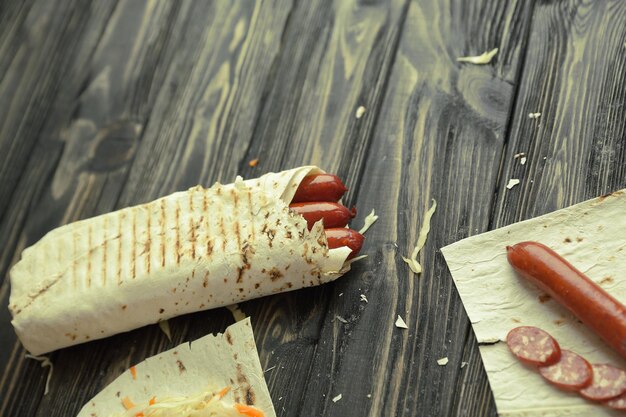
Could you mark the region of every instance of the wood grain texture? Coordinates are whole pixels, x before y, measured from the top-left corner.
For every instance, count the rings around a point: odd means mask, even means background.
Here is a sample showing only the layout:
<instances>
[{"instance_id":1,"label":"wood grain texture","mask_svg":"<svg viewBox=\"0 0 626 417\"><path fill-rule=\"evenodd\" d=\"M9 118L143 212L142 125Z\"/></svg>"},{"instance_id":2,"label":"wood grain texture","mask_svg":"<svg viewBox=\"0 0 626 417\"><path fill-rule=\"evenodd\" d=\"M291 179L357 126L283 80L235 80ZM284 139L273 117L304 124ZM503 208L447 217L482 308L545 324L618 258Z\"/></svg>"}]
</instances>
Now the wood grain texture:
<instances>
[{"instance_id":1,"label":"wood grain texture","mask_svg":"<svg viewBox=\"0 0 626 417\"><path fill-rule=\"evenodd\" d=\"M31 1L0 1L0 183L0 416L74 416L84 403L129 366L177 344L222 330L234 320L226 308L170 319L173 338L169 342L156 325L52 353L55 370L49 395L42 396L47 371L26 358L10 324L8 271L23 249L58 225L146 201L198 184L208 185L312 163L339 174L351 188L343 202L359 207L355 229L373 207L381 217L368 234L364 250L370 257L354 265L352 272L333 284L246 302L240 307L252 317L257 344L276 411L281 416L387 415L450 416L495 415L495 408L472 330L438 248L459 239L626 186L625 112L626 6L622 0L509 1L426 0L358 1L152 1L57 2ZM411 275L401 256L410 253L431 198L439 204L421 260L425 270L420 279ZM483 66L456 63L456 57L479 54L497 46L500 50L491 64ZM410 327L403 331L392 325L399 313ZM521 178L522 184L510 191L504 188L509 178ZM518 151L529 154L526 166L512 158ZM448 366L437 366L440 357L449 357ZM542 112L540 119L528 119L529 112ZM355 116L359 106L366 108L361 118Z\"/></svg>"},{"instance_id":2,"label":"wood grain texture","mask_svg":"<svg viewBox=\"0 0 626 417\"><path fill-rule=\"evenodd\" d=\"M511 37L509 33L523 34L530 23L529 2L494 3L490 2L432 1L411 3L385 98L381 110L356 201L362 212L374 207L381 217L367 237L365 250L371 257L356 267L353 275L336 283L321 336L323 343L318 346L303 415L404 415L408 416L493 415L495 410L468 321L438 248L456 240L487 229L493 188L496 183L500 156L504 148L508 111L513 102L513 86L524 40ZM424 272L419 278L412 275L401 257L410 253L416 241L423 216L434 197L438 202L427 244L422 253ZM456 63L456 57L481 53L496 46L500 48L504 62L496 58L493 64L479 67ZM398 314L405 319L410 329L402 330L393 326ZM478 33L483 34L470 50L462 49ZM493 25L485 24L484 14L498 15ZM436 359L449 358L448 366L439 366ZM347 324L331 319L337 316L345 317ZM340 393L343 399L335 403L330 400ZM461 370L461 361L466 361L470 364ZM370 302L359 301L362 293Z\"/></svg>"},{"instance_id":3,"label":"wood grain texture","mask_svg":"<svg viewBox=\"0 0 626 417\"><path fill-rule=\"evenodd\" d=\"M338 173L352 189L344 199L347 206L352 203L371 143L375 140L373 128L380 109L408 5L405 1L361 3L360 2L299 3L292 12L284 33L285 43L275 66L276 71L246 157L238 169L246 175L253 175L256 170L276 170L309 163L318 164L328 171ZM261 360L270 368L277 366L266 376L279 416L315 415L318 411L309 408L309 398L327 401L317 391L317 379L311 367L320 345L332 343L319 333L322 326L334 317L328 315L327 306L333 296L332 285L245 303L243 310L256 318L255 334L262 347ZM258 157L260 163L253 169L247 166L246 161ZM356 119L356 110L360 105L367 109L362 118ZM358 221L362 221L366 214L363 208Z\"/></svg>"},{"instance_id":4,"label":"wood grain texture","mask_svg":"<svg viewBox=\"0 0 626 417\"><path fill-rule=\"evenodd\" d=\"M176 10L164 4L161 8L133 2L119 4L111 3L106 18L93 24L82 38L92 42L78 53L72 66L66 70L62 92L55 96L46 97L52 104L44 122L44 133L39 139L27 168L23 170L19 185L32 192L18 195L2 223L2 237L16 250L3 252L3 278L9 261L25 246L33 243L53 227L76 219L88 217L113 209L142 129L142 120L148 117L147 111L140 117L134 109L139 105L151 106L148 93L152 84L146 81L152 79L158 86L162 82L153 72L164 46L164 37L176 14ZM10 348L2 351L11 353L2 359L12 380L3 379L0 391L0 414L13 415L24 408L24 402L36 406L36 402L26 401L35 392L41 394L46 373L37 364L23 359L23 351L13 335L7 332L3 341ZM70 386L61 388L61 392L70 392L73 398L68 404L73 405L75 412L76 403L88 398L75 395ZM38 383L34 387L20 392L21 379ZM4 281L2 289L3 304L8 300L8 280ZM2 315L2 330L10 328L8 314ZM93 353L74 357L88 363ZM85 378L89 381L95 380L94 373L85 372ZM63 405L52 404L62 416ZM82 391L82 386L72 381L71 387ZM69 360L76 367L81 366L74 360ZM142 20L145 19L144 29L140 31ZM133 61L127 57L134 51ZM43 414L51 412L44 408ZM96 367L95 375L101 372ZM28 220L22 224L28 213ZM138 64L147 61L145 66Z\"/></svg>"},{"instance_id":5,"label":"wood grain texture","mask_svg":"<svg viewBox=\"0 0 626 417\"><path fill-rule=\"evenodd\" d=\"M573 1L540 3L534 13L532 30L517 104L512 114L513 122L503 168L493 226L498 226L533 217L626 187L626 62L626 3L620 0L595 2ZM504 188L510 178L520 178L520 185L510 190ZM513 155L526 152L528 160L524 166ZM538 119L529 118L528 113L542 113ZM550 47L546 47L544 39L551 39Z\"/></svg>"}]
</instances>

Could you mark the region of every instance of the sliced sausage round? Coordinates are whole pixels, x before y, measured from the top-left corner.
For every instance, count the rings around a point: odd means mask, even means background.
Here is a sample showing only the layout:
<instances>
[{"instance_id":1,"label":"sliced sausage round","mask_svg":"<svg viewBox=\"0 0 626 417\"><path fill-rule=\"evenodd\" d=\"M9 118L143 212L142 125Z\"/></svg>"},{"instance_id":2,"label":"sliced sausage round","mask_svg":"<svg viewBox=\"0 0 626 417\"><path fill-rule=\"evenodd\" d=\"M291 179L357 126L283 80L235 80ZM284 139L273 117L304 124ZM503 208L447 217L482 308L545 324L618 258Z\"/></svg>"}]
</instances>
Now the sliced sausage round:
<instances>
[{"instance_id":1,"label":"sliced sausage round","mask_svg":"<svg viewBox=\"0 0 626 417\"><path fill-rule=\"evenodd\" d=\"M522 362L535 366L548 366L558 362L561 356L561 351L558 343L550 334L538 328L529 326L523 326L512 329L508 334L506 342L511 352Z\"/></svg>"},{"instance_id":2,"label":"sliced sausage round","mask_svg":"<svg viewBox=\"0 0 626 417\"><path fill-rule=\"evenodd\" d=\"M580 395L587 399L594 401L602 401L611 399L619 396L626 391L626 371L616 367L606 364L592 364L593 374L593 381L589 386L579 391Z\"/></svg>"},{"instance_id":3,"label":"sliced sausage round","mask_svg":"<svg viewBox=\"0 0 626 417\"><path fill-rule=\"evenodd\" d=\"M605 402L604 405L605 405L613 409L619 410L626 411L626 393L625 393L621 395Z\"/></svg>"},{"instance_id":4,"label":"sliced sausage round","mask_svg":"<svg viewBox=\"0 0 626 417\"><path fill-rule=\"evenodd\" d=\"M591 364L581 356L569 350L561 350L561 357L559 361L552 365L548 366L539 367L539 371L542 376L551 383L561 389L571 391L577 391L590 385L593 377L593 373Z\"/></svg>"}]
</instances>

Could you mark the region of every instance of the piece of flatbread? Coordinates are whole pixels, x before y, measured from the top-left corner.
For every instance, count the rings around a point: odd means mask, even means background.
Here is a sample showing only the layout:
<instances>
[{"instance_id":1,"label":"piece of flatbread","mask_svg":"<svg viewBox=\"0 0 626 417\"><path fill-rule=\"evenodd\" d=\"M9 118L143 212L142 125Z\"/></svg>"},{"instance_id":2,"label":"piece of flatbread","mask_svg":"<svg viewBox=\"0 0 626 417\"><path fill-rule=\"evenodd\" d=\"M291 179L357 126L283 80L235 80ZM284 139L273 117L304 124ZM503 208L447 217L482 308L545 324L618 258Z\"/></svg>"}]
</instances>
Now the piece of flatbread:
<instances>
[{"instance_id":1,"label":"piece of flatbread","mask_svg":"<svg viewBox=\"0 0 626 417\"><path fill-rule=\"evenodd\" d=\"M188 396L201 392L209 386L217 390L227 387L231 387L222 400L227 404L239 403L256 407L262 411L265 417L272 417L276 416L260 363L249 317L228 327L223 334L208 335L190 343L185 343L165 352L149 358L134 367L135 378L130 370L126 371L105 388L85 405L81 410L77 417L104 417L125 412L122 399L127 398L136 404L144 404L153 398L158 402L162 398Z\"/></svg>"},{"instance_id":2,"label":"piece of flatbread","mask_svg":"<svg viewBox=\"0 0 626 417\"><path fill-rule=\"evenodd\" d=\"M263 296L326 283L339 277L351 267L345 261L351 250L347 246L329 250L321 219L309 232L305 219L289 210L288 205L302 179L309 174L322 172L318 167L309 166L276 173L270 173L244 182L240 177L234 184L222 185L218 183L207 190L199 186L141 205L127 208L63 226L53 230L32 246L24 250L21 259L10 271L11 289L9 304L15 330L26 349L35 355L130 330L187 313L220 307Z\"/></svg>"},{"instance_id":3,"label":"piece of flatbread","mask_svg":"<svg viewBox=\"0 0 626 417\"><path fill-rule=\"evenodd\" d=\"M520 363L509 351L505 342L507 333L514 327L526 325L539 327L554 336L562 347L580 354L592 363L607 363L626 368L626 361L608 347L604 342L563 307L548 297L532 284L517 275L507 262L505 247L523 241L538 241L552 248L622 303L626 302L626 189L594 199L545 215L462 240L442 249L445 258L480 345L480 351L500 416L610 416L622 414L584 400L575 393L561 391L543 379L538 373Z\"/></svg>"}]
</instances>

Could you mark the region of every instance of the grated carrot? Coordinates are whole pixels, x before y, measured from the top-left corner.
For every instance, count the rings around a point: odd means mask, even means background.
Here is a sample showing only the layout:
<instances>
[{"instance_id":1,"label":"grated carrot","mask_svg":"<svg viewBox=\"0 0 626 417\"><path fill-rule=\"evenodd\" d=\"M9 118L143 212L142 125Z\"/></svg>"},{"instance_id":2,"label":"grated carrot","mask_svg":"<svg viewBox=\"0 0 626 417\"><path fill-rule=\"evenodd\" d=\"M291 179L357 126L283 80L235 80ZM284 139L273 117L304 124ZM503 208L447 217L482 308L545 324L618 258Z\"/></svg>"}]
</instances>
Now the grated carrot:
<instances>
[{"instance_id":1,"label":"grated carrot","mask_svg":"<svg viewBox=\"0 0 626 417\"><path fill-rule=\"evenodd\" d=\"M130 369L129 369L132 376L133 380L136 380L137 379L136 370L135 366L131 366Z\"/></svg>"},{"instance_id":2,"label":"grated carrot","mask_svg":"<svg viewBox=\"0 0 626 417\"><path fill-rule=\"evenodd\" d=\"M230 387L228 386L219 391L217 395L219 400L220 399L222 398L230 391Z\"/></svg>"},{"instance_id":3,"label":"grated carrot","mask_svg":"<svg viewBox=\"0 0 626 417\"><path fill-rule=\"evenodd\" d=\"M248 164L250 167L254 167L258 164L259 160L258 157L257 159L253 159L248 162Z\"/></svg>"},{"instance_id":4,"label":"grated carrot","mask_svg":"<svg viewBox=\"0 0 626 417\"><path fill-rule=\"evenodd\" d=\"M143 412L139 412L135 414L135 417L145 417L145 416Z\"/></svg>"},{"instance_id":5,"label":"grated carrot","mask_svg":"<svg viewBox=\"0 0 626 417\"><path fill-rule=\"evenodd\" d=\"M154 405L156 402L156 396L153 396L149 401L149 405Z\"/></svg>"},{"instance_id":6,"label":"grated carrot","mask_svg":"<svg viewBox=\"0 0 626 417\"><path fill-rule=\"evenodd\" d=\"M234 408L241 414L251 417L264 417L264 413L260 410L254 407L238 403L236 403L235 405L234 403Z\"/></svg>"},{"instance_id":7,"label":"grated carrot","mask_svg":"<svg viewBox=\"0 0 626 417\"><path fill-rule=\"evenodd\" d=\"M122 399L122 404L127 410L131 409L136 406L135 405L127 396Z\"/></svg>"}]
</instances>

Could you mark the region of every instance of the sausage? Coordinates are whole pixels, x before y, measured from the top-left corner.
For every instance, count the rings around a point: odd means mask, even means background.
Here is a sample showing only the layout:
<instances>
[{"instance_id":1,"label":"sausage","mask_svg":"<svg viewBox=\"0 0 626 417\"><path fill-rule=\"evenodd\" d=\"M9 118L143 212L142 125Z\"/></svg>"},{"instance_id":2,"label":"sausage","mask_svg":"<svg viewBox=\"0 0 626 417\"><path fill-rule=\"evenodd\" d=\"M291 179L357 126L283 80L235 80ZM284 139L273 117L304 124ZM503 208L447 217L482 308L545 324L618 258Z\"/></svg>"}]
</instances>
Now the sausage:
<instances>
[{"instance_id":1,"label":"sausage","mask_svg":"<svg viewBox=\"0 0 626 417\"><path fill-rule=\"evenodd\" d=\"M593 381L589 386L579 391L579 394L585 398L594 401L605 401L616 397L626 392L626 371L616 367L606 364L593 364Z\"/></svg>"},{"instance_id":2,"label":"sausage","mask_svg":"<svg viewBox=\"0 0 626 417\"><path fill-rule=\"evenodd\" d=\"M524 242L511 246L507 246L507 257L509 262L518 273L535 284L562 305L568 309L607 343L624 357L626 357L626 307L606 292L551 249L542 244L535 242Z\"/></svg>"},{"instance_id":3,"label":"sausage","mask_svg":"<svg viewBox=\"0 0 626 417\"><path fill-rule=\"evenodd\" d=\"M289 205L289 208L295 212L303 216L307 221L308 229L310 230L314 224L321 219L323 219L325 229L326 228L334 228L346 226L350 219L356 215L356 207L351 210L338 203L326 202L310 202L306 203L293 203Z\"/></svg>"},{"instance_id":4,"label":"sausage","mask_svg":"<svg viewBox=\"0 0 626 417\"><path fill-rule=\"evenodd\" d=\"M571 351L565 349L561 351L561 357L559 361L552 365L548 366L539 367L539 371L542 376L551 383L561 389L571 391L577 391L590 385L593 377L593 373L591 364L581 356Z\"/></svg>"},{"instance_id":5,"label":"sausage","mask_svg":"<svg viewBox=\"0 0 626 417\"><path fill-rule=\"evenodd\" d=\"M545 366L552 365L559 361L561 354L560 346L556 340L548 333L538 328L529 326L521 326L513 329L509 332L506 338L506 342L511 352L521 361L527 364L535 366Z\"/></svg>"},{"instance_id":6,"label":"sausage","mask_svg":"<svg viewBox=\"0 0 626 417\"><path fill-rule=\"evenodd\" d=\"M618 410L626 411L626 393L625 393L612 399L605 402L604 403L607 407Z\"/></svg>"},{"instance_id":7,"label":"sausage","mask_svg":"<svg viewBox=\"0 0 626 417\"><path fill-rule=\"evenodd\" d=\"M293 203L306 202L319 202L323 201L332 202L337 202L344 194L348 190L342 182L336 175L328 174L315 174L307 176L301 181L291 202Z\"/></svg>"},{"instance_id":8,"label":"sausage","mask_svg":"<svg viewBox=\"0 0 626 417\"><path fill-rule=\"evenodd\" d=\"M338 247L346 246L353 250L352 251L347 259L351 259L359 253L364 241L364 236L358 232L347 228L331 228L325 230L329 249L340 248Z\"/></svg>"}]
</instances>

